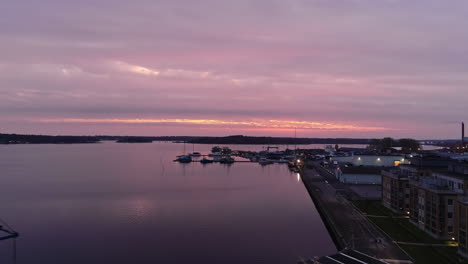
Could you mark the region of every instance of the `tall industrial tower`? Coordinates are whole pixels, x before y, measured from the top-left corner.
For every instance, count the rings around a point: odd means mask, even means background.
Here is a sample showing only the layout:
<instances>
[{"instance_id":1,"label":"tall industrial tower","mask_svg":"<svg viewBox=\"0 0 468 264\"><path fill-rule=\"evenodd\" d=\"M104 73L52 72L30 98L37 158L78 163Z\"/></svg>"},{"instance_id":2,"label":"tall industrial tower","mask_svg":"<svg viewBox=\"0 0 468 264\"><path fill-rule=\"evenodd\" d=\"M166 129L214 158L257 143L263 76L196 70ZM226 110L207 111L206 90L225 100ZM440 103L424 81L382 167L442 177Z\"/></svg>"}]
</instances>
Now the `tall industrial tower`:
<instances>
[{"instance_id":1,"label":"tall industrial tower","mask_svg":"<svg viewBox=\"0 0 468 264\"><path fill-rule=\"evenodd\" d=\"M462 135L462 146L465 146L465 135L464 122L461 123Z\"/></svg>"}]
</instances>

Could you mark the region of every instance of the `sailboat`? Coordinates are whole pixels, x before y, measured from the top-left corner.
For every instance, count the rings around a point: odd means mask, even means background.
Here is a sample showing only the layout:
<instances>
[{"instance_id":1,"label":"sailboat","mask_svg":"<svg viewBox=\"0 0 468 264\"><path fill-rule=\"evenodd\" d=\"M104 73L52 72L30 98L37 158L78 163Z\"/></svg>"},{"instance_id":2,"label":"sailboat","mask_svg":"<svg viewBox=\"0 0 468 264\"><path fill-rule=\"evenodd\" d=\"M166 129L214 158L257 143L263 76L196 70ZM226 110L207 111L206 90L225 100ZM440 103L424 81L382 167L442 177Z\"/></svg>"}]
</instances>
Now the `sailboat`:
<instances>
[{"instance_id":1,"label":"sailboat","mask_svg":"<svg viewBox=\"0 0 468 264\"><path fill-rule=\"evenodd\" d=\"M186 143L184 140L184 154L180 156L177 156L177 159L175 161L182 163L188 163L192 162L192 157L190 155L186 155L185 152L186 152L185 147L185 143Z\"/></svg>"},{"instance_id":2,"label":"sailboat","mask_svg":"<svg viewBox=\"0 0 468 264\"><path fill-rule=\"evenodd\" d=\"M289 161L288 166L290 169L294 171L295 168L296 170L297 154L297 128L295 128L294 146L294 157L292 161Z\"/></svg>"},{"instance_id":3,"label":"sailboat","mask_svg":"<svg viewBox=\"0 0 468 264\"><path fill-rule=\"evenodd\" d=\"M200 157L201 155L201 153L199 152L195 152L194 148L194 144L193 143L193 148L192 153L189 154L189 156L194 157Z\"/></svg>"}]
</instances>

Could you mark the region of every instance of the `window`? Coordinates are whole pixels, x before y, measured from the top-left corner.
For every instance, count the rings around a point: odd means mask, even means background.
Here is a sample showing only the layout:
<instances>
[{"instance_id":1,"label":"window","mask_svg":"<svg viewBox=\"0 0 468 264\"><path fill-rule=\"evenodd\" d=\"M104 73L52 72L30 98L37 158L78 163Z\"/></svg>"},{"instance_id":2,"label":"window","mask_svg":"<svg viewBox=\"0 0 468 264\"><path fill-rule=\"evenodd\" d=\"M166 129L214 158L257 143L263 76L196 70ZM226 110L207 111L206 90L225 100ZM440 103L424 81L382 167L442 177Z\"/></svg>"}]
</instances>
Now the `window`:
<instances>
[{"instance_id":1,"label":"window","mask_svg":"<svg viewBox=\"0 0 468 264\"><path fill-rule=\"evenodd\" d=\"M453 205L453 200L452 199L448 199L447 203L448 201L448 205Z\"/></svg>"},{"instance_id":2,"label":"window","mask_svg":"<svg viewBox=\"0 0 468 264\"><path fill-rule=\"evenodd\" d=\"M449 212L448 214L448 218L452 218L453 217L453 213Z\"/></svg>"}]
</instances>

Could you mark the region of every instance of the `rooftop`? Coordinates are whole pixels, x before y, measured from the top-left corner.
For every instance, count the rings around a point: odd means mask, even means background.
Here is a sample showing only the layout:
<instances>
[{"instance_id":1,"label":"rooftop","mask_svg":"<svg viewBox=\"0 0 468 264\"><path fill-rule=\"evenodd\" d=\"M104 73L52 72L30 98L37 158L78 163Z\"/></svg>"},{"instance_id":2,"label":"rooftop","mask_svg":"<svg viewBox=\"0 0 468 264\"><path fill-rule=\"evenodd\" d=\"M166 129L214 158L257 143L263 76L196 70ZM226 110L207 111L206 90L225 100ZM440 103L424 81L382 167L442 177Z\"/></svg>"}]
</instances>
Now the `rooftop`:
<instances>
[{"instance_id":1,"label":"rooftop","mask_svg":"<svg viewBox=\"0 0 468 264\"><path fill-rule=\"evenodd\" d=\"M352 174L375 174L379 175L381 173L382 169L382 167L370 166L350 166L346 167L344 166L340 166L340 170L341 169L343 173Z\"/></svg>"},{"instance_id":2,"label":"rooftop","mask_svg":"<svg viewBox=\"0 0 468 264\"><path fill-rule=\"evenodd\" d=\"M435 169L437 170L432 170L433 174L437 174L447 176L454 178L461 179L468 179L468 175L454 172L450 171L449 171L446 169Z\"/></svg>"},{"instance_id":3,"label":"rooftop","mask_svg":"<svg viewBox=\"0 0 468 264\"><path fill-rule=\"evenodd\" d=\"M347 249L349 250L344 250L336 254L329 256L319 258L317 261L322 264L355 264L353 263L360 264L383 264L387 263L378 259L366 254L356 250L351 250ZM305 263L315 263L311 261Z\"/></svg>"},{"instance_id":4,"label":"rooftop","mask_svg":"<svg viewBox=\"0 0 468 264\"><path fill-rule=\"evenodd\" d=\"M391 177L395 179L405 179L409 178L409 175L407 173L403 173L403 172L400 168L396 167L392 168L387 168L381 171L382 175L385 176Z\"/></svg>"},{"instance_id":5,"label":"rooftop","mask_svg":"<svg viewBox=\"0 0 468 264\"><path fill-rule=\"evenodd\" d=\"M435 179L425 178L418 180L410 180L411 184L420 188L433 192L441 194L456 195L458 194L455 191L451 190L447 184L443 183L442 182Z\"/></svg>"}]
</instances>

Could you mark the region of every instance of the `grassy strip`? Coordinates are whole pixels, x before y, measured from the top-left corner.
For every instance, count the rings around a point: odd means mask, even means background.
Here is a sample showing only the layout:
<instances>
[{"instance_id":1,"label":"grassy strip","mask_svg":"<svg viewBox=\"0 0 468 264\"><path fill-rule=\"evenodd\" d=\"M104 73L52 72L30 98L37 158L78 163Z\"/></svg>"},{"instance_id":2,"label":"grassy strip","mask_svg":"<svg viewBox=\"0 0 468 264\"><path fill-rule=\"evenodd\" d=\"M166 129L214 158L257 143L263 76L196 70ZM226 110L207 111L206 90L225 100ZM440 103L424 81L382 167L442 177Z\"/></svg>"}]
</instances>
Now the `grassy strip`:
<instances>
[{"instance_id":1,"label":"grassy strip","mask_svg":"<svg viewBox=\"0 0 468 264\"><path fill-rule=\"evenodd\" d=\"M366 213L370 215L387 216L395 216L395 214L391 211L382 205L380 201L357 200L354 200L353 203L356 207L358 207L361 211Z\"/></svg>"},{"instance_id":2,"label":"grassy strip","mask_svg":"<svg viewBox=\"0 0 468 264\"><path fill-rule=\"evenodd\" d=\"M456 264L460 263L456 253L457 249L454 247L434 247L420 246L416 246L400 245L404 250L413 257L417 264L421 263L422 264L440 264L444 263L451 264Z\"/></svg>"},{"instance_id":3,"label":"grassy strip","mask_svg":"<svg viewBox=\"0 0 468 264\"><path fill-rule=\"evenodd\" d=\"M373 218L369 219L381 228L395 240L398 241L434 244L441 244L445 242L445 240L437 240L420 230L412 224L407 219L383 218Z\"/></svg>"},{"instance_id":4,"label":"grassy strip","mask_svg":"<svg viewBox=\"0 0 468 264\"><path fill-rule=\"evenodd\" d=\"M391 218L395 215L377 201L353 201L354 204L362 211L370 215L375 215L390 216L387 218L367 218L387 233L393 240L398 241L434 244L439 244L450 243L453 241L439 240L435 239L416 227L405 218ZM456 255L457 247L440 247L422 246L400 245L417 263L426 264L459 263L457 253Z\"/></svg>"}]
</instances>

